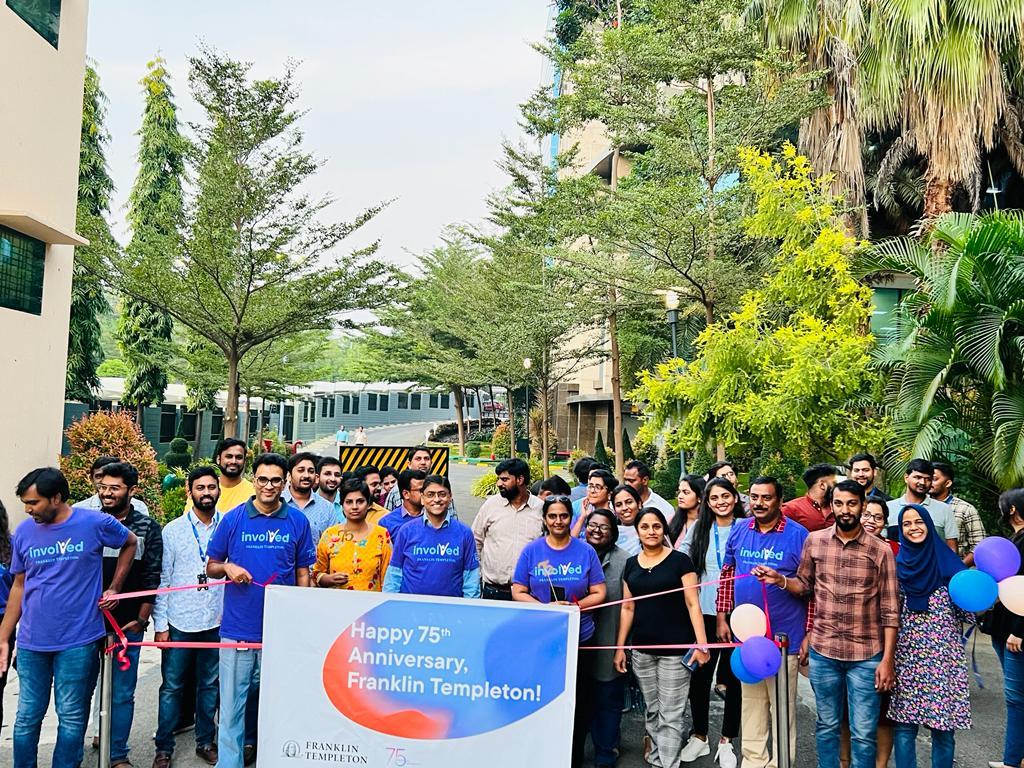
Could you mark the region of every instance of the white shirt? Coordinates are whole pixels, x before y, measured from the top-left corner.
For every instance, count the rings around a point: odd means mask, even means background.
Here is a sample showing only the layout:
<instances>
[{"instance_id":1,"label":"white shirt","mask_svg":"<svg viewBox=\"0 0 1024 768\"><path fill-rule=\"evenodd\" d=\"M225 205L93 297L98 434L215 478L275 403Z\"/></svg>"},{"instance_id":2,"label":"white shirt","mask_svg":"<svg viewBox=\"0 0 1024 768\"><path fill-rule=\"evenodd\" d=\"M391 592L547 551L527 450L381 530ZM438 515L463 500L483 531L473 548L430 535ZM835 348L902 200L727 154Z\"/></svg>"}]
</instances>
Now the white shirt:
<instances>
[{"instance_id":1,"label":"white shirt","mask_svg":"<svg viewBox=\"0 0 1024 768\"><path fill-rule=\"evenodd\" d=\"M919 503L926 508L933 521L936 531L940 538L946 540L959 538L959 526L951 506L943 502L934 499L930 497ZM899 526L899 514L903 507L913 502L907 501L905 496L891 500L887 504L889 513L888 526Z\"/></svg>"},{"instance_id":2,"label":"white shirt","mask_svg":"<svg viewBox=\"0 0 1024 768\"><path fill-rule=\"evenodd\" d=\"M163 530L163 555L160 588L198 584L199 575L206 572L205 553L221 516L218 512L209 525L205 525L191 510L166 525ZM153 613L154 631L167 631L170 625L183 632L201 632L220 626L223 606L223 587L214 587L204 590L187 590L157 595Z\"/></svg>"},{"instance_id":3,"label":"white shirt","mask_svg":"<svg viewBox=\"0 0 1024 768\"><path fill-rule=\"evenodd\" d=\"M666 521L671 523L676 513L676 508L662 497L654 491L650 491L649 497L644 501L642 506L647 507L653 507L658 509L665 515Z\"/></svg>"},{"instance_id":4,"label":"white shirt","mask_svg":"<svg viewBox=\"0 0 1024 768\"><path fill-rule=\"evenodd\" d=\"M102 510L102 505L97 493L81 501L74 504L74 506L97 510ZM143 515L149 517L150 513L147 505L141 499L133 498L131 503L135 509Z\"/></svg>"}]
</instances>

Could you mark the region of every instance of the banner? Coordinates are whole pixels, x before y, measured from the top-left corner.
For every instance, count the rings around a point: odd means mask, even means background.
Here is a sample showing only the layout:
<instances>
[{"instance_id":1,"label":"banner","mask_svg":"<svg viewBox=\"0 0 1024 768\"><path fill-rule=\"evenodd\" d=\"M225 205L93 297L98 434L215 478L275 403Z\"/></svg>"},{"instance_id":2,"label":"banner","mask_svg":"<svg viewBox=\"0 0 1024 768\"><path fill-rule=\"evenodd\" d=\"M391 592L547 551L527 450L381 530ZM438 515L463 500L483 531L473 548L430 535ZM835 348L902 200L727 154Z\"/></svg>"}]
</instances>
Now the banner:
<instances>
[{"instance_id":1,"label":"banner","mask_svg":"<svg viewBox=\"0 0 1024 768\"><path fill-rule=\"evenodd\" d=\"M403 768L478 768L484 760L489 768L564 768L570 763L579 615L572 607L273 586L267 588L259 715L259 761L261 768L290 768L327 763Z\"/></svg>"},{"instance_id":2,"label":"banner","mask_svg":"<svg viewBox=\"0 0 1024 768\"><path fill-rule=\"evenodd\" d=\"M341 446L338 450L343 472L355 471L364 466L374 466L380 469L386 466L392 467L398 471L402 471L407 468L411 458L412 446ZM448 446L433 446L429 448L431 456L431 468L429 474L438 474L444 476L448 475L449 450Z\"/></svg>"}]
</instances>

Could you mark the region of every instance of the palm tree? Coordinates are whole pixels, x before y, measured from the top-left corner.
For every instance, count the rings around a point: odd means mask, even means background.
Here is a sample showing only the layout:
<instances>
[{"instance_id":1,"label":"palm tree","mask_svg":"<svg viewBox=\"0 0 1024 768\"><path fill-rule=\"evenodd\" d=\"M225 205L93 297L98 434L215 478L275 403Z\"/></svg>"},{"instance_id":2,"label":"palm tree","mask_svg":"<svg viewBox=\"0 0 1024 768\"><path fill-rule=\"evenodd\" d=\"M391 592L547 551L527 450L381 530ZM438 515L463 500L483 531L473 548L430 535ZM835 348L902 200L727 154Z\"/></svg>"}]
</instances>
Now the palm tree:
<instances>
[{"instance_id":1,"label":"palm tree","mask_svg":"<svg viewBox=\"0 0 1024 768\"><path fill-rule=\"evenodd\" d=\"M898 467L912 456L960 455L971 467L974 474L1001 490L1024 484L1024 213L1018 211L983 215L952 213L939 217L923 239L895 239L873 247L863 256L866 273L902 273L916 280L916 291L901 303L895 338L881 340L876 356L879 367L889 375L884 401L897 435L887 463Z\"/></svg>"}]
</instances>

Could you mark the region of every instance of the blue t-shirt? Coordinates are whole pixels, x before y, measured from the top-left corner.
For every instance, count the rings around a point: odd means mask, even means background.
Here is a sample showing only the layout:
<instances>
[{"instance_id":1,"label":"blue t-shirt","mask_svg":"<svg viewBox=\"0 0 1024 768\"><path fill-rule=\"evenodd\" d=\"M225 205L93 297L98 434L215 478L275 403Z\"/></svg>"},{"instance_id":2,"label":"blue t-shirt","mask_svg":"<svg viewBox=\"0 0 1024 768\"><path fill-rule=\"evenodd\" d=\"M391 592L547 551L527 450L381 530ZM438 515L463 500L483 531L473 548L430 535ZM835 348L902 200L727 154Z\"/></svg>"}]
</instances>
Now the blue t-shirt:
<instances>
[{"instance_id":1,"label":"blue t-shirt","mask_svg":"<svg viewBox=\"0 0 1024 768\"><path fill-rule=\"evenodd\" d=\"M13 534L11 574L25 574L18 642L21 647L34 651L53 652L81 646L99 640L105 633L103 618L98 606L103 590L103 548L121 549L130 531L111 515L98 511L75 507L67 520L59 524L39 524L31 519L22 522Z\"/></svg>"},{"instance_id":2,"label":"blue t-shirt","mask_svg":"<svg viewBox=\"0 0 1024 768\"><path fill-rule=\"evenodd\" d=\"M14 577L9 568L0 563L0 616L6 611L7 603L9 599L10 590L13 583Z\"/></svg>"},{"instance_id":3,"label":"blue t-shirt","mask_svg":"<svg viewBox=\"0 0 1024 768\"><path fill-rule=\"evenodd\" d=\"M391 537L392 541L395 541L399 530L408 523L414 521L423 522L423 513L417 516L408 515L404 505L401 505L380 519L377 524L386 529Z\"/></svg>"},{"instance_id":4,"label":"blue t-shirt","mask_svg":"<svg viewBox=\"0 0 1024 768\"><path fill-rule=\"evenodd\" d=\"M552 586L564 589L566 601L575 602L585 597L592 585L605 583L605 576L595 549L583 540L570 538L569 545L563 549L554 549L547 543L546 536L528 543L519 557L512 582L527 587L531 595L541 603L552 602ZM586 641L593 635L595 627L592 613L588 611L580 614L580 641Z\"/></svg>"},{"instance_id":5,"label":"blue t-shirt","mask_svg":"<svg viewBox=\"0 0 1024 768\"><path fill-rule=\"evenodd\" d=\"M208 544L208 557L220 562L229 562L246 569L255 582L295 586L297 569L311 566L316 559L309 521L303 513L284 502L276 514L261 515L250 500L226 513ZM220 632L222 638L245 642L262 642L265 588L256 584L239 585L231 583L225 586L223 617Z\"/></svg>"},{"instance_id":6,"label":"blue t-shirt","mask_svg":"<svg viewBox=\"0 0 1024 768\"><path fill-rule=\"evenodd\" d=\"M425 515L423 520L404 525L399 529L393 544L393 552L389 567L401 570L400 593L439 596L463 597L466 576L478 575L479 567L474 537L470 528L459 521L447 518L440 528L436 528L428 522Z\"/></svg>"},{"instance_id":7,"label":"blue t-shirt","mask_svg":"<svg viewBox=\"0 0 1024 768\"><path fill-rule=\"evenodd\" d=\"M757 528L755 519L742 519L734 522L726 547L723 566L733 565L737 576L750 573L756 565L765 565L788 577L794 577L799 565L804 544L808 534L808 530L792 519L781 517L778 526L764 534ZM797 648L804 639L807 610L806 601L772 584L767 589L768 609L772 632L787 632L792 649ZM749 577L735 581L735 605L751 603L764 608L764 594L761 582L757 578Z\"/></svg>"}]
</instances>

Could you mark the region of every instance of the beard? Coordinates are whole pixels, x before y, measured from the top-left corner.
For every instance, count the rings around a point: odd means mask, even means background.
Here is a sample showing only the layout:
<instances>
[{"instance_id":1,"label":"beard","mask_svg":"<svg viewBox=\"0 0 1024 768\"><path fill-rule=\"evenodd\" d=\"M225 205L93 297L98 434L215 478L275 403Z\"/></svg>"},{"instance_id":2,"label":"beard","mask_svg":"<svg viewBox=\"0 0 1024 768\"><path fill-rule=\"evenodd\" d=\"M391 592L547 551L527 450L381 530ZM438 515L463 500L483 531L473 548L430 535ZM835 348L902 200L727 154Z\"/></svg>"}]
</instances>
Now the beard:
<instances>
[{"instance_id":1,"label":"beard","mask_svg":"<svg viewBox=\"0 0 1024 768\"><path fill-rule=\"evenodd\" d=\"M193 507L205 513L210 513L215 512L217 501L214 497L205 495L193 500Z\"/></svg>"},{"instance_id":2,"label":"beard","mask_svg":"<svg viewBox=\"0 0 1024 768\"><path fill-rule=\"evenodd\" d=\"M514 486L510 487L500 488L499 493L503 498L509 501L513 500L517 497L518 493L518 488Z\"/></svg>"},{"instance_id":3,"label":"beard","mask_svg":"<svg viewBox=\"0 0 1024 768\"><path fill-rule=\"evenodd\" d=\"M839 529L845 532L849 532L856 529L860 522L859 518L855 517L850 517L842 516L836 518L836 524Z\"/></svg>"},{"instance_id":4,"label":"beard","mask_svg":"<svg viewBox=\"0 0 1024 768\"><path fill-rule=\"evenodd\" d=\"M244 464L237 466L228 466L218 465L220 470L225 476L233 479L241 476L244 469Z\"/></svg>"}]
</instances>

